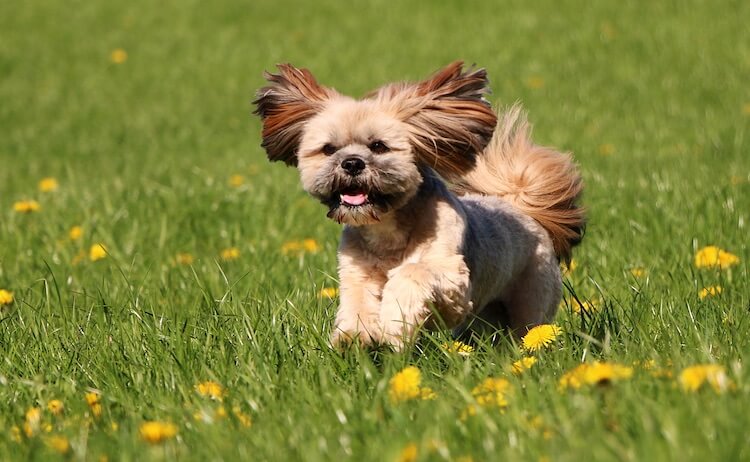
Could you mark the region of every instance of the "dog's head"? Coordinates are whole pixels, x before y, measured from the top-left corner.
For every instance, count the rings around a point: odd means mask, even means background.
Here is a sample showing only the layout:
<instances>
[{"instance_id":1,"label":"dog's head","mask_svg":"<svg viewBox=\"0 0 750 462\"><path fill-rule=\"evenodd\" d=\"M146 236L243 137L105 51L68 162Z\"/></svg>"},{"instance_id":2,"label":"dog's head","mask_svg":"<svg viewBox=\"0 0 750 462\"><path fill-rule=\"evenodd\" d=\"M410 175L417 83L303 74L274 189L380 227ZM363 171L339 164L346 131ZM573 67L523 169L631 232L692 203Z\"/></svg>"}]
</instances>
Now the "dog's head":
<instances>
[{"instance_id":1,"label":"dog's head","mask_svg":"<svg viewBox=\"0 0 750 462\"><path fill-rule=\"evenodd\" d=\"M298 167L304 189L329 207L328 216L343 224L362 225L379 221L382 215L403 206L416 194L423 180L422 173L424 167L430 167L449 180L473 168L476 156L488 143L495 127L496 116L483 96L489 91L486 73L483 69L463 71L461 62L455 62L423 82L389 84L358 100L340 94L334 90L320 85L308 70L296 68L287 64L278 66L279 74L266 74L269 85L259 89L255 103L263 123L262 144L272 162L279 160Z\"/></svg>"}]
</instances>

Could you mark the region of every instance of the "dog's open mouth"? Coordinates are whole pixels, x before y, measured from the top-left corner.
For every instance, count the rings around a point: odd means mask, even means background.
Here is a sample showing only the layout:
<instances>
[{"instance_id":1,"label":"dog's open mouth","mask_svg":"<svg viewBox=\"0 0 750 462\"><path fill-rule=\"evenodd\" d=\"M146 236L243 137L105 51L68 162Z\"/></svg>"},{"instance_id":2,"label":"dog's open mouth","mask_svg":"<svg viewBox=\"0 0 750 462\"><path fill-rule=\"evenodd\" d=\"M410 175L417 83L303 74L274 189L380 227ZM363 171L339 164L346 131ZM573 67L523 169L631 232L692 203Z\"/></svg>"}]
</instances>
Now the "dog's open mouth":
<instances>
[{"instance_id":1,"label":"dog's open mouth","mask_svg":"<svg viewBox=\"0 0 750 462\"><path fill-rule=\"evenodd\" d=\"M356 207L364 205L369 202L369 196L367 192L362 189L356 188L350 188L339 193L340 204L349 207Z\"/></svg>"}]
</instances>

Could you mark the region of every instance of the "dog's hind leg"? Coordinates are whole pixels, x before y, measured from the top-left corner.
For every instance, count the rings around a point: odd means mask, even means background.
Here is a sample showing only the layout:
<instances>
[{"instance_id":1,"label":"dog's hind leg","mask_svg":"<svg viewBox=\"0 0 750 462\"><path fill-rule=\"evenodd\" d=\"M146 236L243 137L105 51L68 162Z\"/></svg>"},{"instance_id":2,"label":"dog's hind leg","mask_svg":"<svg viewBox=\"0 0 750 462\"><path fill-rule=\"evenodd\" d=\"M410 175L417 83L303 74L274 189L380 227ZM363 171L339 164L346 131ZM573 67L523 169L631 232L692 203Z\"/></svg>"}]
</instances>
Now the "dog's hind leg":
<instances>
[{"instance_id":1,"label":"dog's hind leg","mask_svg":"<svg viewBox=\"0 0 750 462\"><path fill-rule=\"evenodd\" d=\"M549 322L553 319L562 296L562 281L559 264L551 245L546 245L542 243L537 248L527 267L502 297L503 303L507 309L508 328L520 339L531 327Z\"/></svg>"}]
</instances>

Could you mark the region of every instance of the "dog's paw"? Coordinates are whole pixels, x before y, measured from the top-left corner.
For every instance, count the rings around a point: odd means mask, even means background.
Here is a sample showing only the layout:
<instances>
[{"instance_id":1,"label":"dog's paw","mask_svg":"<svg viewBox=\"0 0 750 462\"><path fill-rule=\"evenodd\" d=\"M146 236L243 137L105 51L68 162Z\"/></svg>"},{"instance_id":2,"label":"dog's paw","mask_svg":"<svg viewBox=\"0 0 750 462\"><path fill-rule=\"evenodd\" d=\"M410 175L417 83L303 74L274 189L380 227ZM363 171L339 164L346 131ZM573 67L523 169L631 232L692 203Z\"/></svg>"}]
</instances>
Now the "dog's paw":
<instances>
[{"instance_id":1,"label":"dog's paw","mask_svg":"<svg viewBox=\"0 0 750 462\"><path fill-rule=\"evenodd\" d=\"M375 345L377 343L374 338L365 331L353 329L343 329L338 327L334 329L331 335L331 345L334 349L345 350L354 346L367 347Z\"/></svg>"}]
</instances>

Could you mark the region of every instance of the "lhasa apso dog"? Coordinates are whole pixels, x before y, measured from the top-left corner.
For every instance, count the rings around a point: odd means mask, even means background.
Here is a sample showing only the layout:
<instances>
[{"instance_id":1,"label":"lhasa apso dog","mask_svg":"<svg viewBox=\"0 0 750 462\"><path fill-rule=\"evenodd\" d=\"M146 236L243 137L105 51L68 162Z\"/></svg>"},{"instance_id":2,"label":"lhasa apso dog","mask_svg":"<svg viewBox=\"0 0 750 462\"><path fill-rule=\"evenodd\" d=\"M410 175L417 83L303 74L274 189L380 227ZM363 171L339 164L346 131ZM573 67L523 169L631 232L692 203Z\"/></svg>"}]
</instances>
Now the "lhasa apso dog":
<instances>
[{"instance_id":1,"label":"lhasa apso dog","mask_svg":"<svg viewBox=\"0 0 750 462\"><path fill-rule=\"evenodd\" d=\"M340 303L332 335L333 346L354 342L389 345L399 349L422 327L444 326L460 330L476 318L494 328L504 327L521 336L531 327L552 320L563 292L559 262L570 258L572 247L581 240L585 221L583 209L577 205L583 183L570 155L533 144L524 115L517 105L498 117L487 102L488 84L485 69L466 69L457 61L422 82L388 84L357 100L319 84L308 70L280 64L278 74L265 74L269 84L258 91L255 103L263 124L262 143L270 159L298 167L303 188L328 208L328 217L344 225L339 251Z\"/></svg>"}]
</instances>

